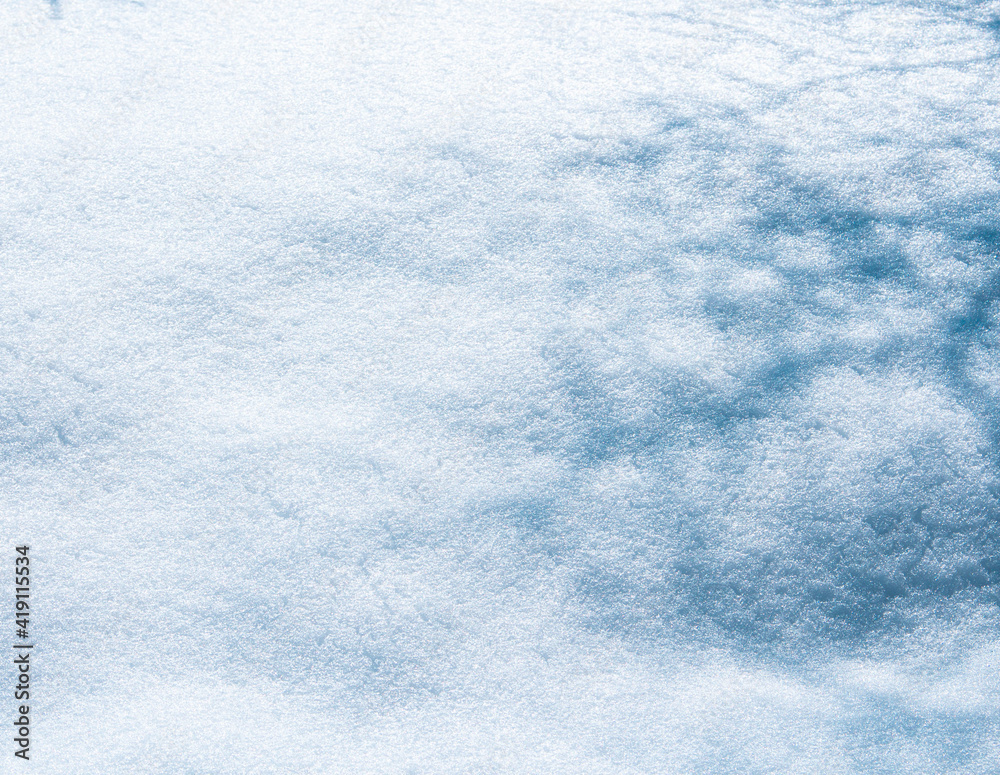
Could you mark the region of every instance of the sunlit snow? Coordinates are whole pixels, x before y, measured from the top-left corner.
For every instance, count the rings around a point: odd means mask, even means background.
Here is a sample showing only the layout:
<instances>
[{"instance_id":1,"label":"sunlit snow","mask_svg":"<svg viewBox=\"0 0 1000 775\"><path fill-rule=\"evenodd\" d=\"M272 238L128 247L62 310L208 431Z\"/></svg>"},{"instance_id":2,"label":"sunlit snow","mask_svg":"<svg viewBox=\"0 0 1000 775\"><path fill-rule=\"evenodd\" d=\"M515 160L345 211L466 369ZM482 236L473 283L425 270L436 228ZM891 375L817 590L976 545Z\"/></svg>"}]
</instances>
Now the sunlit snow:
<instances>
[{"instance_id":1,"label":"sunlit snow","mask_svg":"<svg viewBox=\"0 0 1000 775\"><path fill-rule=\"evenodd\" d=\"M1000 2L670 2L547 0L501 2L8 0L0 6L0 516L6 545L32 544L38 650L32 763L15 769L43 773L185 773L830 775L996 773L1000 745Z\"/></svg>"}]
</instances>

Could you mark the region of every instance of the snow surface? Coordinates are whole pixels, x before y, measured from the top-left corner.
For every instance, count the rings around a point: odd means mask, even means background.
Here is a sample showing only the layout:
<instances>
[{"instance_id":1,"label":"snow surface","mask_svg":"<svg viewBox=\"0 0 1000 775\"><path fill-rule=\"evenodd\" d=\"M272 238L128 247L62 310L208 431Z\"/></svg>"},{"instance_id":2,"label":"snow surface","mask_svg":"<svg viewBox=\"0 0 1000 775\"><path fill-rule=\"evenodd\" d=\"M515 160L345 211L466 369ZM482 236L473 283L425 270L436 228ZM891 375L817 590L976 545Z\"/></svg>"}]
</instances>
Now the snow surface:
<instances>
[{"instance_id":1,"label":"snow surface","mask_svg":"<svg viewBox=\"0 0 1000 775\"><path fill-rule=\"evenodd\" d=\"M30 542L36 583L33 763L9 770L48 773L700 774L996 773L1000 764L1000 182L1000 4L993 2L685 2L512 0L508 2L10 0L0 5L0 515L5 543Z\"/></svg>"}]
</instances>

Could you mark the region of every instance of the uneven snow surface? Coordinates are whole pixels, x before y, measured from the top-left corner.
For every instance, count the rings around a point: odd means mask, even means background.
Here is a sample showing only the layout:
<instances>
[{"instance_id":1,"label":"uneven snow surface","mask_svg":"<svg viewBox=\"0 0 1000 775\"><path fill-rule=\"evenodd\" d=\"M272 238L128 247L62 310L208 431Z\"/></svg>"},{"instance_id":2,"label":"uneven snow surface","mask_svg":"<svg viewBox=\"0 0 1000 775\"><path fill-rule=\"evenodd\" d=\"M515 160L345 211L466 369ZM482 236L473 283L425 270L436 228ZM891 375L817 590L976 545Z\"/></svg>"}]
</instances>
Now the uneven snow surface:
<instances>
[{"instance_id":1,"label":"uneven snow surface","mask_svg":"<svg viewBox=\"0 0 1000 775\"><path fill-rule=\"evenodd\" d=\"M980 2L669 2L554 0L498 2L5 0L0 16L0 516L10 570L15 542L32 544L36 651L31 765L2 753L4 771L62 774L643 775L996 774L1000 764L1000 4Z\"/></svg>"}]
</instances>

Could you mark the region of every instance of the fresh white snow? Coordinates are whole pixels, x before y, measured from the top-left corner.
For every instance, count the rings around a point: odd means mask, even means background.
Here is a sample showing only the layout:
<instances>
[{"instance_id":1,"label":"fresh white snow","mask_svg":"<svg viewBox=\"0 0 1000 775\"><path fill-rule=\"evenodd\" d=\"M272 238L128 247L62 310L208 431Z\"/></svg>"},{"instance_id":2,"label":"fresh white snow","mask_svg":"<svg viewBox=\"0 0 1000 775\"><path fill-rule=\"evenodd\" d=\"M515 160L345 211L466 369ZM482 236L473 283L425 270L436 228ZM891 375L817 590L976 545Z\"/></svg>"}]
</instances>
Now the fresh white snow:
<instances>
[{"instance_id":1,"label":"fresh white snow","mask_svg":"<svg viewBox=\"0 0 1000 775\"><path fill-rule=\"evenodd\" d=\"M31 765L3 753L4 767L40 773L644 774L990 774L1000 759L1000 87L1000 2L670 2L547 0L503 2L7 0L0 20L0 535L32 545L37 664Z\"/></svg>"}]
</instances>

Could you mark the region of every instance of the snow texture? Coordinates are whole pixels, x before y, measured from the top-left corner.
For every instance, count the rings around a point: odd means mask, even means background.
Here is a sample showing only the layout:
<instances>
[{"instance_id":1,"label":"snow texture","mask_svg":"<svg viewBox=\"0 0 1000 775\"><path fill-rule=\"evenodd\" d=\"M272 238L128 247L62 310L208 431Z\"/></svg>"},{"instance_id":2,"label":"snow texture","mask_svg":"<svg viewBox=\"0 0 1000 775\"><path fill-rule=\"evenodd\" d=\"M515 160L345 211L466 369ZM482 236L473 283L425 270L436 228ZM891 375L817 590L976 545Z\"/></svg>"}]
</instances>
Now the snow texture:
<instances>
[{"instance_id":1,"label":"snow texture","mask_svg":"<svg viewBox=\"0 0 1000 775\"><path fill-rule=\"evenodd\" d=\"M15 541L32 544L36 642L32 764L1 758L8 771L60 774L640 774L989 775L1000 768L1000 4L993 2L514 0L510 2L9 0L0 5L0 517L12 568Z\"/></svg>"}]
</instances>

